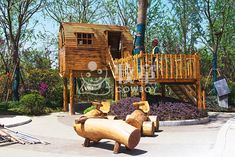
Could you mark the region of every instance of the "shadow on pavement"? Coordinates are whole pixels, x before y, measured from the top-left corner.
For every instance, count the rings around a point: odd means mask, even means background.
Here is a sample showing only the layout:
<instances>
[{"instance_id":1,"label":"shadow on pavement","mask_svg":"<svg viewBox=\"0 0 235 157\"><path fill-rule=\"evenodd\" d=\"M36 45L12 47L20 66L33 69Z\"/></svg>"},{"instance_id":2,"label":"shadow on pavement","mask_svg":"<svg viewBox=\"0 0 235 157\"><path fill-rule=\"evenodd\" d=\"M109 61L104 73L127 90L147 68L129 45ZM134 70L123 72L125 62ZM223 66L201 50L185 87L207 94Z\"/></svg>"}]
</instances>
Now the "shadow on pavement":
<instances>
[{"instance_id":1,"label":"shadow on pavement","mask_svg":"<svg viewBox=\"0 0 235 157\"><path fill-rule=\"evenodd\" d=\"M126 146L121 145L121 147L119 153L122 153L134 156L143 154L147 153L147 151L139 149L136 149L136 148L132 150L129 150L124 147ZM112 141L107 141L105 142L101 142L93 144L88 147L91 147L100 148L108 150L113 151L114 144L108 143Z\"/></svg>"}]
</instances>

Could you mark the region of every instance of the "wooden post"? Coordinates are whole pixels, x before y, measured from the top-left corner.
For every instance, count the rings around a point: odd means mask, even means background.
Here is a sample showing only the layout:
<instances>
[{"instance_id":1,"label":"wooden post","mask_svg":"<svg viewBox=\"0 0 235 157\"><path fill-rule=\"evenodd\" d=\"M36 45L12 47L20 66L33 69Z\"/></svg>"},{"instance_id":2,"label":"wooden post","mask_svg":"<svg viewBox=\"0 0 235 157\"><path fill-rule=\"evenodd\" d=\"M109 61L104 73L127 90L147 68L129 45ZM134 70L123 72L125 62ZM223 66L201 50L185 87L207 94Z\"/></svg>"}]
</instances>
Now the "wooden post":
<instances>
[{"instance_id":1,"label":"wooden post","mask_svg":"<svg viewBox=\"0 0 235 157\"><path fill-rule=\"evenodd\" d=\"M171 77L172 80L174 77L174 70L173 72L174 62L173 56L174 55L170 54L170 67L171 71L170 69Z\"/></svg>"},{"instance_id":2,"label":"wooden post","mask_svg":"<svg viewBox=\"0 0 235 157\"><path fill-rule=\"evenodd\" d=\"M83 146L85 147L89 147L90 143L90 140L87 138L85 138Z\"/></svg>"},{"instance_id":3,"label":"wooden post","mask_svg":"<svg viewBox=\"0 0 235 157\"><path fill-rule=\"evenodd\" d=\"M180 64L179 62L180 66L179 68L180 72L180 77L182 80L183 76L183 72L182 74L183 68L183 63L182 54L180 54Z\"/></svg>"},{"instance_id":4,"label":"wooden post","mask_svg":"<svg viewBox=\"0 0 235 157\"><path fill-rule=\"evenodd\" d=\"M197 89L196 87L197 93L197 105L199 110L203 109L202 108L202 101L201 97L202 99L201 94L201 88L200 81L201 80L197 81L197 87L196 85Z\"/></svg>"},{"instance_id":5,"label":"wooden post","mask_svg":"<svg viewBox=\"0 0 235 157\"><path fill-rule=\"evenodd\" d=\"M70 74L70 107L69 111L71 115L74 115L74 82L73 75L73 71L71 71Z\"/></svg>"},{"instance_id":6,"label":"wooden post","mask_svg":"<svg viewBox=\"0 0 235 157\"><path fill-rule=\"evenodd\" d=\"M206 97L205 90L203 90L202 92L203 100L202 104L203 102L203 108L205 111L206 107Z\"/></svg>"},{"instance_id":7,"label":"wooden post","mask_svg":"<svg viewBox=\"0 0 235 157\"><path fill-rule=\"evenodd\" d=\"M202 99L201 90L200 75L200 61L198 56L196 56L196 60L197 58L196 63L196 69L197 83L197 101L198 109L200 109L201 111L202 107Z\"/></svg>"},{"instance_id":8,"label":"wooden post","mask_svg":"<svg viewBox=\"0 0 235 157\"><path fill-rule=\"evenodd\" d=\"M141 90L141 99L142 101L146 101L146 95L145 88L146 86L144 82L142 80L141 85L142 89Z\"/></svg>"},{"instance_id":9,"label":"wooden post","mask_svg":"<svg viewBox=\"0 0 235 157\"><path fill-rule=\"evenodd\" d=\"M114 81L115 83L115 101L118 101L120 97L119 85L118 81Z\"/></svg>"},{"instance_id":10,"label":"wooden post","mask_svg":"<svg viewBox=\"0 0 235 157\"><path fill-rule=\"evenodd\" d=\"M169 55L165 54L165 78L168 79L169 79L168 76L169 72L168 74L168 56Z\"/></svg>"},{"instance_id":11,"label":"wooden post","mask_svg":"<svg viewBox=\"0 0 235 157\"><path fill-rule=\"evenodd\" d=\"M63 78L63 108L64 112L67 112L68 110L68 100L67 89L68 91L67 82L67 78Z\"/></svg>"},{"instance_id":12,"label":"wooden post","mask_svg":"<svg viewBox=\"0 0 235 157\"><path fill-rule=\"evenodd\" d=\"M121 144L117 142L115 142L113 150L114 155L115 154L119 153Z\"/></svg>"},{"instance_id":13,"label":"wooden post","mask_svg":"<svg viewBox=\"0 0 235 157\"><path fill-rule=\"evenodd\" d=\"M155 55L156 57L155 61L156 59L155 63L156 61L156 76L158 80L159 78L159 55L158 54Z\"/></svg>"}]
</instances>

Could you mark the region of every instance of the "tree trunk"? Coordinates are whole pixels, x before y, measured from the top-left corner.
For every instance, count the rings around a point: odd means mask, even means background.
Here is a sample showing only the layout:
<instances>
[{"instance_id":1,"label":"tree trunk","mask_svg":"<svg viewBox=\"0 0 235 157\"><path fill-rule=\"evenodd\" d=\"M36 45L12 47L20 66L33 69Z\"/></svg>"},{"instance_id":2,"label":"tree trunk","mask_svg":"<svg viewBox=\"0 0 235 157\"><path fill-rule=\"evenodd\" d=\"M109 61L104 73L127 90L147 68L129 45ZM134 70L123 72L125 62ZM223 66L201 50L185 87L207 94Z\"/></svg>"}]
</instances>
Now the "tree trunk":
<instances>
[{"instance_id":1,"label":"tree trunk","mask_svg":"<svg viewBox=\"0 0 235 157\"><path fill-rule=\"evenodd\" d=\"M13 91L13 101L19 101L19 92L20 76L20 68L19 55L17 45L14 49L13 60L14 67L13 76L14 74L13 79L12 89Z\"/></svg>"},{"instance_id":2,"label":"tree trunk","mask_svg":"<svg viewBox=\"0 0 235 157\"><path fill-rule=\"evenodd\" d=\"M139 51L144 51L144 43L145 33L146 21L146 17L148 4L148 0L139 0L138 5L138 10L137 27L137 33L134 45L135 46L134 53L134 54L138 54L141 52Z\"/></svg>"}]
</instances>

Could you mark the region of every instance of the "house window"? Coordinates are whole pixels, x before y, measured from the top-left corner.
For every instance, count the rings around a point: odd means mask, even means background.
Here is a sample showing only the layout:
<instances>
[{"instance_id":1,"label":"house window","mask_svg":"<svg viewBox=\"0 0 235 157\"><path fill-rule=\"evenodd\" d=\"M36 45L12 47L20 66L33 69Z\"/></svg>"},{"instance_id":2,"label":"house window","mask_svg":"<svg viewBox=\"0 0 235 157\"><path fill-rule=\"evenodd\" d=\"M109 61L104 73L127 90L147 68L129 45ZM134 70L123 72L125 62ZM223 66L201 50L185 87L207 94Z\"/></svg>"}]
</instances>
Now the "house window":
<instances>
[{"instance_id":1,"label":"house window","mask_svg":"<svg viewBox=\"0 0 235 157\"><path fill-rule=\"evenodd\" d=\"M88 45L93 44L93 42L94 34L92 33L76 33L77 39L77 44L80 45Z\"/></svg>"}]
</instances>

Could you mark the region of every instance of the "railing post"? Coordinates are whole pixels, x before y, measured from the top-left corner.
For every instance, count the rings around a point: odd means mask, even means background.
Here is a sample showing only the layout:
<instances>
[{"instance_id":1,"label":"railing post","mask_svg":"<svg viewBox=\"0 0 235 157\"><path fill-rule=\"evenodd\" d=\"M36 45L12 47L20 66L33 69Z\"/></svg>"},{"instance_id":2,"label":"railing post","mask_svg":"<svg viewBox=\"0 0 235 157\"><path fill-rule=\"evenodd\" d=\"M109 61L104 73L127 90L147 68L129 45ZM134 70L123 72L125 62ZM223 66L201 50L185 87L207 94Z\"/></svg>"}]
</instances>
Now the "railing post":
<instances>
[{"instance_id":1,"label":"railing post","mask_svg":"<svg viewBox=\"0 0 235 157\"><path fill-rule=\"evenodd\" d=\"M174 70L173 72L174 62L173 56L174 55L170 54L170 63L171 73L170 71L171 75L171 79L175 78L174 77Z\"/></svg>"},{"instance_id":2,"label":"railing post","mask_svg":"<svg viewBox=\"0 0 235 157\"><path fill-rule=\"evenodd\" d=\"M175 71L176 75L175 73L175 78L176 80L179 76L178 62L178 56L177 58L178 55L176 53L175 58Z\"/></svg>"},{"instance_id":3,"label":"railing post","mask_svg":"<svg viewBox=\"0 0 235 157\"><path fill-rule=\"evenodd\" d=\"M183 72L183 67L182 62L183 64L182 58L182 54L180 54L180 70L179 68L180 72L180 76L181 80L183 77L182 70Z\"/></svg>"},{"instance_id":4,"label":"railing post","mask_svg":"<svg viewBox=\"0 0 235 157\"><path fill-rule=\"evenodd\" d=\"M161 69L160 67L161 73L161 78L163 79L164 78L163 74L164 76L164 61L163 54L161 54Z\"/></svg>"},{"instance_id":5,"label":"railing post","mask_svg":"<svg viewBox=\"0 0 235 157\"><path fill-rule=\"evenodd\" d=\"M156 65L155 70L156 68L156 76L158 80L159 78L159 54L155 54L155 59Z\"/></svg>"},{"instance_id":6,"label":"railing post","mask_svg":"<svg viewBox=\"0 0 235 157\"><path fill-rule=\"evenodd\" d=\"M197 83L196 81L197 89L197 101L198 107L201 111L202 107L202 99L201 90L200 75L200 63L199 56L197 55L195 55L196 59L196 68L195 66L196 72L196 77Z\"/></svg>"},{"instance_id":7,"label":"railing post","mask_svg":"<svg viewBox=\"0 0 235 157\"><path fill-rule=\"evenodd\" d=\"M168 70L168 54L164 54L165 56L165 68L166 66L165 71L166 75L165 76L166 78L164 79L168 79L168 73L169 75Z\"/></svg>"}]
</instances>

